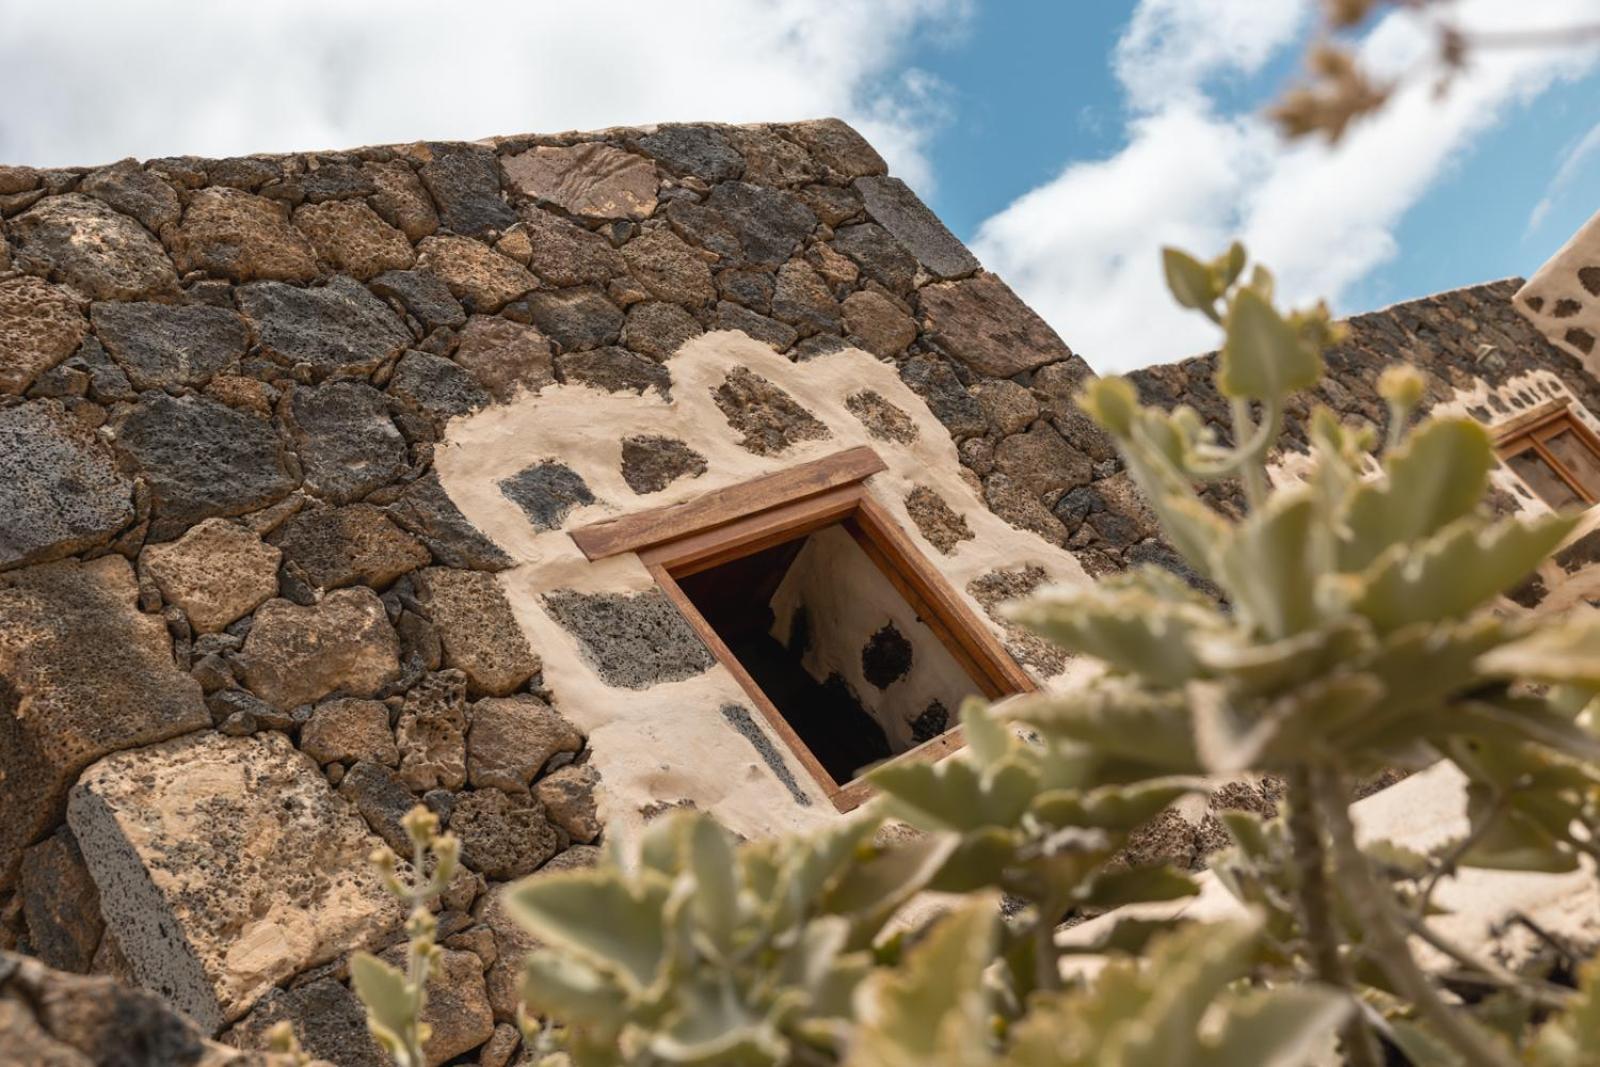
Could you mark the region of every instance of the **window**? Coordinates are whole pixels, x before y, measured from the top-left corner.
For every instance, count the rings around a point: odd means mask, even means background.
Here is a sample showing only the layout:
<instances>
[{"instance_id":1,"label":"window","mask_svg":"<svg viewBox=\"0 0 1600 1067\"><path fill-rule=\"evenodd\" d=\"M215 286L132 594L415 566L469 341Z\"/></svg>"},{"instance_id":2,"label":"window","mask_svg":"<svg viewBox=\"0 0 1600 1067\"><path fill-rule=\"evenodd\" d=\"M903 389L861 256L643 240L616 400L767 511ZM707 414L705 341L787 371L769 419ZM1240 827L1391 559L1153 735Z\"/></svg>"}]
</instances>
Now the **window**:
<instances>
[{"instance_id":1,"label":"window","mask_svg":"<svg viewBox=\"0 0 1600 1067\"><path fill-rule=\"evenodd\" d=\"M864 446L708 494L703 498L575 530L572 536L591 560L635 550L657 581L756 707L841 811L858 806L870 792L859 780L862 769L888 758L939 759L963 743L955 718L962 700L974 693L993 699L1035 688L1032 682L861 483L885 467L875 452Z\"/></svg>"},{"instance_id":2,"label":"window","mask_svg":"<svg viewBox=\"0 0 1600 1067\"><path fill-rule=\"evenodd\" d=\"M1564 401L1501 431L1496 444L1498 455L1544 502L1555 508L1584 507L1600 503L1600 438L1572 414Z\"/></svg>"}]
</instances>

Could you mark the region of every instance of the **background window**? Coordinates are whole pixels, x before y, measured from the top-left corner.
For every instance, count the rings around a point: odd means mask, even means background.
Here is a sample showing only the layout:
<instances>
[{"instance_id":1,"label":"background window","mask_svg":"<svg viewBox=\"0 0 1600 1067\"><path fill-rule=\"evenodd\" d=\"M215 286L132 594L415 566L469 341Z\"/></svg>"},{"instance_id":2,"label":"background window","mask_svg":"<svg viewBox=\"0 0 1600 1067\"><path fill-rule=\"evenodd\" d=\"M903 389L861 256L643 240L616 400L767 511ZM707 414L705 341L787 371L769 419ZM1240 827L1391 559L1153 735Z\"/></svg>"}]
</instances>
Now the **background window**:
<instances>
[{"instance_id":1,"label":"background window","mask_svg":"<svg viewBox=\"0 0 1600 1067\"><path fill-rule=\"evenodd\" d=\"M1590 506L1600 501L1600 440L1563 405L1502 437L1496 445L1500 457L1544 502L1555 508Z\"/></svg>"}]
</instances>

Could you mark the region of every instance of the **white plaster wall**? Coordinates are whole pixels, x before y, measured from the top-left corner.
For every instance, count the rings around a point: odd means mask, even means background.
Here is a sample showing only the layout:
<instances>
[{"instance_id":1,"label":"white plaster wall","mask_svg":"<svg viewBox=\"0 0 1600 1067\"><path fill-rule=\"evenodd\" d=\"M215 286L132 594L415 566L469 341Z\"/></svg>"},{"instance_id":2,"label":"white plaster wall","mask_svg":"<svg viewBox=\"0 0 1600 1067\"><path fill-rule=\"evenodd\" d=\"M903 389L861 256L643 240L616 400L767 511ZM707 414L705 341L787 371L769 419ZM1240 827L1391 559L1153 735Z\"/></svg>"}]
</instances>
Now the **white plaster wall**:
<instances>
[{"instance_id":1,"label":"white plaster wall","mask_svg":"<svg viewBox=\"0 0 1600 1067\"><path fill-rule=\"evenodd\" d=\"M738 832L753 836L803 828L837 816L776 735L768 737L812 802L801 807L718 710L726 703L750 704L734 678L720 665L689 679L637 691L609 686L594 671L577 640L550 616L539 598L555 588L589 592L642 592L654 587L649 574L633 553L590 563L565 531L596 521L693 499L711 491L858 445L871 445L889 468L867 480L866 488L993 631L1001 634L966 592L967 583L993 569L1037 564L1053 582L1082 583L1089 580L1071 554L994 516L964 480L951 436L890 365L854 348L796 364L740 332L721 331L685 343L667 364L673 378L672 396L609 394L574 383L556 384L452 422L436 451L436 466L445 492L470 521L511 556L515 565L499 576L519 623L544 662L544 678L562 713L589 735L593 762L602 774L602 816L615 825L636 824L648 803L689 800ZM745 367L780 387L832 431L828 440L800 442L774 457L747 452L713 400L713 391L735 367ZM546 458L566 464L583 478L598 501L571 512L560 529L537 531L516 504L503 496L497 483ZM707 473L645 496L635 495L621 476L621 439L638 433L679 437L708 460ZM936 491L965 519L975 535L945 556L924 540L907 513L904 498L919 483ZM874 438L845 404L846 396L871 388L907 415L919 431L910 445Z\"/></svg>"},{"instance_id":2,"label":"white plaster wall","mask_svg":"<svg viewBox=\"0 0 1600 1067\"><path fill-rule=\"evenodd\" d=\"M1600 294L1590 293L1580 282L1579 271L1585 267L1600 268L1600 212L1597 212L1514 296L1514 305L1542 331L1550 342L1580 359L1591 373L1600 373ZM1566 339L1566 332L1574 328L1585 330L1596 340L1592 351L1585 353ZM1570 316L1556 318L1556 306L1563 300L1575 301L1580 309ZM1537 310L1529 303L1530 299L1540 304Z\"/></svg>"},{"instance_id":3,"label":"white plaster wall","mask_svg":"<svg viewBox=\"0 0 1600 1067\"><path fill-rule=\"evenodd\" d=\"M829 527L812 534L788 571L771 601L775 617L773 635L787 646L796 609L804 605L809 621L810 644L801 660L806 669L819 682L836 673L847 682L863 706L883 728L893 751L900 752L913 746L911 723L936 699L948 709L952 727L962 699L981 690L851 536L841 527ZM861 651L879 629L890 622L912 647L912 664L908 674L881 690L865 678Z\"/></svg>"},{"instance_id":4,"label":"white plaster wall","mask_svg":"<svg viewBox=\"0 0 1600 1067\"><path fill-rule=\"evenodd\" d=\"M1513 969L1541 948L1536 937L1522 925L1501 926L1507 916L1518 913L1582 947L1600 944L1600 888L1593 863L1585 858L1580 869L1563 875L1467 868L1442 881L1434 901L1445 911L1429 924L1455 942L1475 951L1492 948L1495 957ZM1361 842L1387 841L1421 852L1464 838L1472 829L1466 813L1466 779L1453 764L1442 761L1354 804L1351 813ZM1197 896L1169 903L1130 906L1057 933L1057 943L1076 947L1095 943L1110 925L1129 917L1184 918L1199 921L1219 921L1243 916L1243 906L1209 870L1197 876L1202 890ZM1429 966L1443 966L1447 961L1433 949L1413 939L1413 946ZM1096 957L1077 957L1092 971Z\"/></svg>"}]
</instances>

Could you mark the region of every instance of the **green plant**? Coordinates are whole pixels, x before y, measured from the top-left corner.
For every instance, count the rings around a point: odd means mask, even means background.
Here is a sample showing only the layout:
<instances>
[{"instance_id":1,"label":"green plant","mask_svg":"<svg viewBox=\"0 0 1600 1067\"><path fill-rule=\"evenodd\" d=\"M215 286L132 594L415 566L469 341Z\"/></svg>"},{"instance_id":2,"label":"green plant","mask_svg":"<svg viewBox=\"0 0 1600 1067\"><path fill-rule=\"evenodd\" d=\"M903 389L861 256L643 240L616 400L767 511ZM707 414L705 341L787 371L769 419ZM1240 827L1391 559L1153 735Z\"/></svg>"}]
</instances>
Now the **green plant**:
<instances>
[{"instance_id":1,"label":"green plant","mask_svg":"<svg viewBox=\"0 0 1600 1067\"><path fill-rule=\"evenodd\" d=\"M368 1027L375 1039L400 1067L426 1067L424 1048L430 1036L428 1024L423 1019L429 974L441 953L434 939L438 925L427 905L446 889L458 866L460 841L452 835L438 833L438 817L419 804L401 820L413 846L409 871L402 877L397 857L387 846L376 851L371 858L383 877L386 888L410 907L405 929L407 936L405 970L401 970L366 952L353 953L350 964L352 982L368 1013Z\"/></svg>"},{"instance_id":2,"label":"green plant","mask_svg":"<svg viewBox=\"0 0 1600 1067\"><path fill-rule=\"evenodd\" d=\"M1347 811L1356 777L1449 759L1468 777L1472 834L1440 857L1413 857L1435 881L1459 864L1564 871L1597 854L1600 743L1587 710L1600 679L1600 627L1589 621L1509 618L1493 610L1495 598L1521 581L1573 529L1574 516L1492 519L1481 510L1494 457L1486 431L1467 418L1433 418L1411 427L1423 382L1412 368L1390 369L1378 384L1390 410L1380 459L1371 428L1344 426L1324 407L1309 417L1310 465L1305 480L1271 488L1265 465L1292 392L1318 382L1322 348L1339 335L1323 308L1286 315L1274 309L1272 276L1259 267L1244 281L1245 252L1237 245L1209 264L1170 249L1165 257L1173 295L1224 327L1215 380L1233 410L1231 444L1186 408L1165 412L1142 407L1127 381L1102 378L1086 390L1084 408L1114 439L1173 547L1223 594L1227 609L1178 590L1167 576L1138 571L1090 590L1063 590L1014 609L1014 617L1064 646L1103 661L1106 671L1081 691L1027 700L1008 713L1054 742L1151 759L1151 736L1166 737L1159 773L1276 773L1288 783L1285 840L1275 856L1295 917L1286 954L1329 986L1350 989L1357 969L1371 968L1424 1029L1468 1065L1508 1064L1510 1055L1479 1025L1447 1003L1408 949L1413 932L1438 944L1423 908L1410 907L1357 842ZM1236 518L1209 506L1195 485L1238 478L1247 510ZM1369 1023L1359 1015L1345 1028L1345 1053L1357 1065L1380 1062ZM1489 975L1492 966L1476 960L1464 964Z\"/></svg>"}]
</instances>

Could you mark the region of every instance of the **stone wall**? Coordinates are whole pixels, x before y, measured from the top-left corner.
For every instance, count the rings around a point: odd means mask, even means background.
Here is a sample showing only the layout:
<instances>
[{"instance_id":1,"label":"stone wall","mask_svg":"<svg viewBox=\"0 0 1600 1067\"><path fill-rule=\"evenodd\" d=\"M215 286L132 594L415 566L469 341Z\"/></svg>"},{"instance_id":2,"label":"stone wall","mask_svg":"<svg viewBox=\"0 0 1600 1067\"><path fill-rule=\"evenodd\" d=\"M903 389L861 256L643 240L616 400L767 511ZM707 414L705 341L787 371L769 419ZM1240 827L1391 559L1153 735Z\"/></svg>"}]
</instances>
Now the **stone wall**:
<instances>
[{"instance_id":1,"label":"stone wall","mask_svg":"<svg viewBox=\"0 0 1600 1067\"><path fill-rule=\"evenodd\" d=\"M841 356L883 369L881 385L830 400L818 423L942 435L935 475L891 481L898 517L954 568L979 608L1051 578L1082 578L1070 556L1030 542L1003 574L972 546L1011 544L981 500L1061 541L1041 510L1090 469L1025 387L1036 378L1062 395L1088 372L1052 332L960 245L850 128L826 121L775 126L684 126L217 160L180 157L75 169L0 168L0 767L0 908L0 947L21 946L64 968L128 976L174 998L206 1025L255 1042L270 1018L293 1018L312 1051L346 1064L374 1054L343 981L344 952L394 941L395 917L359 867L412 803L426 801L465 839L468 874L443 906L459 994L440 1053L506 1048L517 934L502 917L496 885L531 870L583 862L599 832L599 730L615 702L607 681L557 684L577 645L528 625L522 539L616 497L606 477L573 483L563 442L509 471L523 531L501 538L481 531L467 494L441 483L447 428L539 395L581 395L595 425L633 426L631 414L591 406L683 396L674 353L699 336L739 338L805 380ZM659 751L692 750L696 730L720 730L729 756L767 782L741 804L751 832L782 826L806 787L776 775L785 758L746 710L731 701L650 723ZM729 449L781 468L815 430L771 418L762 384L737 374L712 384ZM648 504L688 492L700 462L688 451L624 432L615 483ZM627 795L674 803L692 792L636 771L615 785ZM550 607L581 630L613 607L590 599ZM1005 635L1048 676L1060 658L1008 630ZM735 463L705 475L705 486L750 470ZM670 669L704 673L702 649Z\"/></svg>"},{"instance_id":2,"label":"stone wall","mask_svg":"<svg viewBox=\"0 0 1600 1067\"><path fill-rule=\"evenodd\" d=\"M691 802L750 835L815 824L832 810L631 556L589 564L566 534L578 524L682 500L854 444L871 444L889 464L866 487L1037 679L1071 670L1061 653L1000 623L995 606L1050 581L1078 581L1145 561L1177 566L1108 444L1071 405L1088 366L953 237L852 129L834 120L767 126L674 126L218 160L181 157L74 170L0 169L0 811L0 949L20 947L61 969L132 978L245 1047L288 1018L312 1053L342 1064L381 1064L347 984L346 952L395 943L399 917L361 862L420 800L463 838L466 870L440 903L445 958L431 1062L471 1053L497 1067L514 1055L515 962L529 945L502 908L510 878L589 862L605 819L621 826ZM1513 283L1493 283L1357 317L1320 396L1344 414L1382 421L1373 385L1384 362L1406 358L1430 372L1430 399L1490 418L1562 392L1593 412L1600 397L1564 333L1551 344L1512 307ZM1145 397L1224 417L1203 359L1136 374ZM1589 557L1584 540L1551 565L1576 574Z\"/></svg>"}]
</instances>

